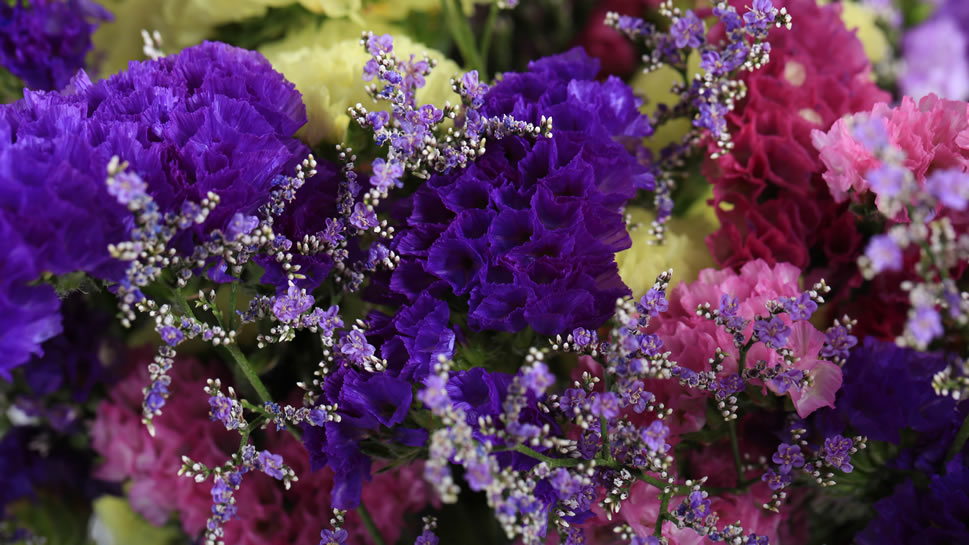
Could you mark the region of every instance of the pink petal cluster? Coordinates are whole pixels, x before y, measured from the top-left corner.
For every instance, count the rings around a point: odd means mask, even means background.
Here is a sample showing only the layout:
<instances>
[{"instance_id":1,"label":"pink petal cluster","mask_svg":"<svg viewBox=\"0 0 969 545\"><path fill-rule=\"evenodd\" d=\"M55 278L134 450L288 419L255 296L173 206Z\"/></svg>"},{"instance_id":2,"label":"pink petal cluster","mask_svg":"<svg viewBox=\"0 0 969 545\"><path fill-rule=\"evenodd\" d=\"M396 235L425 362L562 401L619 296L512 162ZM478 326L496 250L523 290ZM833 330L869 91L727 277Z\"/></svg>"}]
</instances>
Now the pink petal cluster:
<instances>
[{"instance_id":1,"label":"pink petal cluster","mask_svg":"<svg viewBox=\"0 0 969 545\"><path fill-rule=\"evenodd\" d=\"M969 172L969 106L966 102L949 100L931 94L922 98L918 103L911 97L904 97L900 105L893 108L884 103L875 105L868 116L884 121L890 143L905 153L904 165L913 172L921 186L930 172L937 169L957 169ZM863 197L868 191L874 192L865 179L866 173L882 164L851 132L856 115L838 120L827 132L816 130L812 132L812 142L819 152L826 169L823 176L833 197L840 202L846 201L853 190L855 199Z\"/></svg>"},{"instance_id":2,"label":"pink petal cluster","mask_svg":"<svg viewBox=\"0 0 969 545\"><path fill-rule=\"evenodd\" d=\"M800 294L799 281L801 270L789 264L781 263L772 266L760 259L744 264L740 271L707 269L701 272L698 280L690 284L680 284L670 295L669 313L654 321L655 332L664 340L663 350L671 352L670 359L697 372L710 370L708 361L716 347L721 347L727 355L723 375L736 374L738 353L730 336L713 322L696 315L697 306L706 303L718 309L721 295L728 294L737 299L739 316L749 321L759 314L766 315L765 302L786 297L794 297ZM841 384L841 369L836 365L818 358L824 339L823 334L807 321L791 322L786 314L781 317L793 330L788 343L798 357L795 367L814 377L814 385L803 390L789 392L799 415L805 417L821 406L833 406L835 395ZM696 391L680 389L679 393L664 401L688 415L681 418L682 432L697 431L705 422L704 403L697 404L695 400L706 396ZM758 343L748 352L746 361L750 365L762 359L771 363L778 359L775 352ZM744 332L749 336L754 325L749 322Z\"/></svg>"},{"instance_id":3,"label":"pink petal cluster","mask_svg":"<svg viewBox=\"0 0 969 545\"><path fill-rule=\"evenodd\" d=\"M128 497L133 508L153 524L161 525L178 515L184 532L196 536L203 530L211 508L210 482L198 484L191 479L177 476L182 454L211 466L222 463L239 447L239 435L210 420L207 396L203 391L207 378L220 377L224 384L231 384L223 369L186 358L175 360L172 372L171 396L162 414L154 420L156 434L153 439L141 421L142 387L148 383L147 368L152 353L141 351L131 354L134 364L129 374L113 388L109 398L100 404L92 432L94 449L105 459L95 474L100 478L112 481L129 482ZM307 453L300 442L287 432L265 429L261 446L283 457L299 478L287 492L281 483L262 473L248 473L236 495L239 517L225 525L226 542L242 545L265 545L319 542L319 531L328 526L331 514L329 500L333 477L329 469L311 472ZM394 543L408 525L405 515L419 511L436 500L431 489L424 481L420 464L378 473L364 486L362 496L384 538ZM347 515L348 544L372 543L369 535L354 512Z\"/></svg>"}]
</instances>

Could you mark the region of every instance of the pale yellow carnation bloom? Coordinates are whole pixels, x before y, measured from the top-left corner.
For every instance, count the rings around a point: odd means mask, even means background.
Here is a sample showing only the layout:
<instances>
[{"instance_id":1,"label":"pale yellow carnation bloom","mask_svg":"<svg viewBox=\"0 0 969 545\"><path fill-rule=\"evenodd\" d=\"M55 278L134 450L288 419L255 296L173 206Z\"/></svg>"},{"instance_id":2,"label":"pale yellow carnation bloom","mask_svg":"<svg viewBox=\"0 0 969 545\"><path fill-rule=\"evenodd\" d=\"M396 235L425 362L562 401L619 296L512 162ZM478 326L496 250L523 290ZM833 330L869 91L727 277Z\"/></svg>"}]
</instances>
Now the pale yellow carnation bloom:
<instances>
[{"instance_id":1,"label":"pale yellow carnation bloom","mask_svg":"<svg viewBox=\"0 0 969 545\"><path fill-rule=\"evenodd\" d=\"M361 25L348 21L331 21L317 29L306 29L292 34L280 42L268 45L260 50L278 70L302 92L309 122L298 134L303 140L312 145L322 142L333 144L342 142L350 121L347 111L349 107L359 103L372 110L377 106L365 91L366 82L362 79L363 68L369 57L359 42ZM418 103L431 103L442 107L446 101L458 102L458 97L451 91L450 78L459 72L459 67L441 53L417 43L385 26L370 25L377 32L389 31L394 37L394 49L399 58L407 58L411 53L419 57L425 52L439 63L417 94Z\"/></svg>"},{"instance_id":2,"label":"pale yellow carnation bloom","mask_svg":"<svg viewBox=\"0 0 969 545\"><path fill-rule=\"evenodd\" d=\"M866 5L845 2L841 4L842 8L841 17L846 27L850 30L857 29L857 36L861 42L865 52L872 64L876 64L884 60L889 51L889 43L883 32L876 24L876 13Z\"/></svg>"},{"instance_id":3,"label":"pale yellow carnation bloom","mask_svg":"<svg viewBox=\"0 0 969 545\"><path fill-rule=\"evenodd\" d=\"M140 545L171 545L182 542L181 534L173 527L156 527L147 521L133 510L125 499L112 496L103 496L94 501L93 506L94 515L92 519L91 533L96 542L102 545L126 545L136 543Z\"/></svg>"},{"instance_id":4,"label":"pale yellow carnation bloom","mask_svg":"<svg viewBox=\"0 0 969 545\"><path fill-rule=\"evenodd\" d=\"M616 255L620 276L637 298L644 294L653 284L658 274L672 267L673 271L672 285L696 280L701 270L715 265L704 241L705 237L715 231L718 226L714 211L706 202L706 198L700 200L682 217L674 217L666 224L667 230L664 243L660 245L650 245L649 225L655 218L655 212L632 206L626 210L633 220L641 224L639 228L631 233L632 247Z\"/></svg>"}]
</instances>

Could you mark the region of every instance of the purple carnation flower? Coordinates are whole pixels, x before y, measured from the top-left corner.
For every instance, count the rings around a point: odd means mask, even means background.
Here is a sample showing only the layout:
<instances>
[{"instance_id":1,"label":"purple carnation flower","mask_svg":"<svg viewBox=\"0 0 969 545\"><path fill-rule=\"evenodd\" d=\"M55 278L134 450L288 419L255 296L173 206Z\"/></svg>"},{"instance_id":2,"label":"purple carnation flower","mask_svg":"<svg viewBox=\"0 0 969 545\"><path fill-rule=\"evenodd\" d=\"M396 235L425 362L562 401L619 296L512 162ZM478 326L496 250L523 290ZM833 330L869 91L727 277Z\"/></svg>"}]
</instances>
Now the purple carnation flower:
<instances>
[{"instance_id":1,"label":"purple carnation flower","mask_svg":"<svg viewBox=\"0 0 969 545\"><path fill-rule=\"evenodd\" d=\"M91 0L31 0L27 6L23 0L19 0L12 6L5 2L0 5L0 64L23 81L29 88L39 90L55 90L63 88L79 69L84 67L85 57L92 47L91 35L95 29L98 21L109 21L113 19L110 13Z\"/></svg>"},{"instance_id":2,"label":"purple carnation flower","mask_svg":"<svg viewBox=\"0 0 969 545\"><path fill-rule=\"evenodd\" d=\"M623 145L652 133L652 128L637 108L638 102L628 87L618 79L595 81L599 65L578 49L531 63L528 73L507 74L483 96L482 113L490 116L511 115L517 119L537 123L543 114L555 120L552 139L510 137L488 143L487 152L465 170L434 176L412 196L407 220L393 244L402 260L391 277L390 288L411 301L426 292L441 294L448 291L469 298L468 324L475 330L518 331L529 325L541 334L565 333L579 327L592 329L602 324L614 311L615 299L629 292L620 279L613 255L631 244L619 208L635 193L635 187L652 188L649 173Z\"/></svg>"}]
</instances>

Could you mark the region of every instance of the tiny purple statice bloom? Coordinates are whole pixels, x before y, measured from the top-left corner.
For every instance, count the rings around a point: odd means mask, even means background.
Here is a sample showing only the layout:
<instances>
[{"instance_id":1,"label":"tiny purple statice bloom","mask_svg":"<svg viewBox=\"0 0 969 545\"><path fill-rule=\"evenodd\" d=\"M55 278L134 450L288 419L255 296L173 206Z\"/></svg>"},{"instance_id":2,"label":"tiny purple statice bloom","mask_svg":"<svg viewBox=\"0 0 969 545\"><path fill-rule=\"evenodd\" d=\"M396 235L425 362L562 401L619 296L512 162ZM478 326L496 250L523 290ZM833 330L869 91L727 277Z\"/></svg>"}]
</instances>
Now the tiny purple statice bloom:
<instances>
[{"instance_id":1,"label":"tiny purple statice bloom","mask_svg":"<svg viewBox=\"0 0 969 545\"><path fill-rule=\"evenodd\" d=\"M420 536L415 540L414 545L439 545L439 538L430 530L424 530Z\"/></svg>"},{"instance_id":2,"label":"tiny purple statice bloom","mask_svg":"<svg viewBox=\"0 0 969 545\"><path fill-rule=\"evenodd\" d=\"M234 404L231 399L221 394L217 394L209 398L209 403L210 407L209 416L212 421L221 421L227 429L234 429L237 427L233 413Z\"/></svg>"},{"instance_id":3,"label":"tiny purple statice bloom","mask_svg":"<svg viewBox=\"0 0 969 545\"><path fill-rule=\"evenodd\" d=\"M804 376L803 371L796 369L790 369L779 374L771 379L771 384L776 388L778 393L785 394L790 390L799 388Z\"/></svg>"},{"instance_id":4,"label":"tiny purple statice bloom","mask_svg":"<svg viewBox=\"0 0 969 545\"><path fill-rule=\"evenodd\" d=\"M733 374L726 377L721 378L718 382L720 390L722 396L726 397L735 394L744 390L746 385L740 374Z\"/></svg>"},{"instance_id":5,"label":"tiny purple statice bloom","mask_svg":"<svg viewBox=\"0 0 969 545\"><path fill-rule=\"evenodd\" d=\"M144 405L146 409L151 412L155 412L161 409L165 405L167 396L169 393L167 386L159 381L154 383L153 383L145 398Z\"/></svg>"},{"instance_id":6,"label":"tiny purple statice bloom","mask_svg":"<svg viewBox=\"0 0 969 545\"><path fill-rule=\"evenodd\" d=\"M786 325L781 318L777 316L773 316L770 320L757 320L754 325L754 332L760 340L774 348L781 348L785 346L791 333L791 328Z\"/></svg>"},{"instance_id":7,"label":"tiny purple statice bloom","mask_svg":"<svg viewBox=\"0 0 969 545\"><path fill-rule=\"evenodd\" d=\"M845 359L848 357L850 349L856 345L859 340L854 336L849 334L848 329L841 325L829 328L825 334L826 339L820 355L825 358L836 358Z\"/></svg>"},{"instance_id":8,"label":"tiny purple statice bloom","mask_svg":"<svg viewBox=\"0 0 969 545\"><path fill-rule=\"evenodd\" d=\"M617 29L622 32L624 32L634 36L638 35L646 31L647 27L646 22L641 18L625 15L620 15L617 22Z\"/></svg>"},{"instance_id":9,"label":"tiny purple statice bloom","mask_svg":"<svg viewBox=\"0 0 969 545\"><path fill-rule=\"evenodd\" d=\"M911 315L906 325L906 329L912 336L918 342L922 345L927 345L934 339L944 334L940 315L936 309L930 306L918 306Z\"/></svg>"},{"instance_id":10,"label":"tiny purple statice bloom","mask_svg":"<svg viewBox=\"0 0 969 545\"><path fill-rule=\"evenodd\" d=\"M368 48L371 54L375 55L381 55L389 53L393 50L393 39L391 35L387 34L384 34L379 36L373 35L368 38L367 43Z\"/></svg>"},{"instance_id":11,"label":"tiny purple statice bloom","mask_svg":"<svg viewBox=\"0 0 969 545\"><path fill-rule=\"evenodd\" d=\"M558 401L560 409L564 412L568 413L572 412L576 409L582 409L586 402L587 398L585 390L578 388L569 388L560 396Z\"/></svg>"},{"instance_id":12,"label":"tiny purple statice bloom","mask_svg":"<svg viewBox=\"0 0 969 545\"><path fill-rule=\"evenodd\" d=\"M726 114L730 112L725 105L718 103L711 103L704 101L699 104L699 116L693 120L693 125L699 128L705 128L715 135L723 134L727 130Z\"/></svg>"},{"instance_id":13,"label":"tiny purple statice bloom","mask_svg":"<svg viewBox=\"0 0 969 545\"><path fill-rule=\"evenodd\" d=\"M358 202L354 207L353 212L349 219L350 224L354 227L362 231L367 230L378 225L376 214L372 209L362 202Z\"/></svg>"},{"instance_id":14,"label":"tiny purple statice bloom","mask_svg":"<svg viewBox=\"0 0 969 545\"><path fill-rule=\"evenodd\" d=\"M328 421L327 417L327 413L323 410L318 408L314 408L309 412L308 419L310 423L314 426L323 426Z\"/></svg>"},{"instance_id":15,"label":"tiny purple statice bloom","mask_svg":"<svg viewBox=\"0 0 969 545\"><path fill-rule=\"evenodd\" d=\"M641 436L646 445L651 451L658 452L665 451L665 440L670 432L669 428L659 420L655 420L645 429L641 432Z\"/></svg>"},{"instance_id":16,"label":"tiny purple statice bloom","mask_svg":"<svg viewBox=\"0 0 969 545\"><path fill-rule=\"evenodd\" d=\"M866 179L872 190L875 194L882 198L895 198L900 196L903 192L908 181L909 171L902 167L890 164L884 164L866 173Z\"/></svg>"},{"instance_id":17,"label":"tiny purple statice bloom","mask_svg":"<svg viewBox=\"0 0 969 545\"><path fill-rule=\"evenodd\" d=\"M366 114L366 123L370 125L375 132L381 130L389 121L390 117L388 112L384 111L373 111Z\"/></svg>"},{"instance_id":18,"label":"tiny purple statice bloom","mask_svg":"<svg viewBox=\"0 0 969 545\"><path fill-rule=\"evenodd\" d=\"M584 347L593 343L596 339L596 332L588 330L584 328L578 327L572 331L573 342L578 347Z\"/></svg>"},{"instance_id":19,"label":"tiny purple statice bloom","mask_svg":"<svg viewBox=\"0 0 969 545\"><path fill-rule=\"evenodd\" d=\"M744 14L743 18L745 22L750 28L761 31L766 30L769 24L775 20L776 12L771 0L754 0L752 6L748 12Z\"/></svg>"},{"instance_id":20,"label":"tiny purple statice bloom","mask_svg":"<svg viewBox=\"0 0 969 545\"><path fill-rule=\"evenodd\" d=\"M342 221L334 218L326 218L324 230L319 234L320 238L323 242L332 246L337 244L344 239L342 232L344 228Z\"/></svg>"},{"instance_id":21,"label":"tiny purple statice bloom","mask_svg":"<svg viewBox=\"0 0 969 545\"><path fill-rule=\"evenodd\" d=\"M489 486L493 479L490 466L487 462L487 457L470 463L465 466L465 477L470 488L475 491L479 491L483 490Z\"/></svg>"},{"instance_id":22,"label":"tiny purple statice bloom","mask_svg":"<svg viewBox=\"0 0 969 545\"><path fill-rule=\"evenodd\" d=\"M817 305L806 291L795 298L788 298L783 301L784 308L793 321L806 320L810 318L813 313L818 309Z\"/></svg>"},{"instance_id":23,"label":"tiny purple statice bloom","mask_svg":"<svg viewBox=\"0 0 969 545\"><path fill-rule=\"evenodd\" d=\"M348 536L347 531L342 529L334 530L325 529L321 531L321 540L319 545L346 545Z\"/></svg>"},{"instance_id":24,"label":"tiny purple statice bloom","mask_svg":"<svg viewBox=\"0 0 969 545\"><path fill-rule=\"evenodd\" d=\"M374 355L375 349L367 340L363 332L358 329L353 329L343 338L339 348L341 353L354 363L359 365L365 362Z\"/></svg>"},{"instance_id":25,"label":"tiny purple statice bloom","mask_svg":"<svg viewBox=\"0 0 969 545\"><path fill-rule=\"evenodd\" d=\"M477 70L473 70L466 73L461 79L463 92L471 102L473 108L477 109L482 104L484 95L488 90L487 84L479 81L479 76Z\"/></svg>"},{"instance_id":26,"label":"tiny purple statice bloom","mask_svg":"<svg viewBox=\"0 0 969 545\"><path fill-rule=\"evenodd\" d=\"M263 449L257 456L257 467L266 474L278 480L282 480L285 474L283 470L283 457Z\"/></svg>"},{"instance_id":27,"label":"tiny purple statice bloom","mask_svg":"<svg viewBox=\"0 0 969 545\"><path fill-rule=\"evenodd\" d=\"M605 393L594 393L592 396L591 411L593 415L609 419L614 418L618 415L620 406L619 399L614 393L607 392Z\"/></svg>"},{"instance_id":28,"label":"tiny purple statice bloom","mask_svg":"<svg viewBox=\"0 0 969 545\"><path fill-rule=\"evenodd\" d=\"M865 255L870 261L873 269L876 274L887 270L894 271L902 270L903 258L902 250L892 237L888 235L875 235L870 241L865 251Z\"/></svg>"},{"instance_id":29,"label":"tiny purple statice bloom","mask_svg":"<svg viewBox=\"0 0 969 545\"><path fill-rule=\"evenodd\" d=\"M541 397L549 387L555 383L555 377L550 372L547 365L542 362L537 362L525 371L521 376L522 385L537 396Z\"/></svg>"},{"instance_id":30,"label":"tiny purple statice bloom","mask_svg":"<svg viewBox=\"0 0 969 545\"><path fill-rule=\"evenodd\" d=\"M881 118L873 117L865 115L860 115L856 117L851 130L853 138L863 145L869 151L874 154L879 152L890 144L889 137L885 121Z\"/></svg>"},{"instance_id":31,"label":"tiny purple statice bloom","mask_svg":"<svg viewBox=\"0 0 969 545\"><path fill-rule=\"evenodd\" d=\"M179 329L173 326L164 326L158 331L163 341L170 346L175 346L183 340L184 336L183 332Z\"/></svg>"},{"instance_id":32,"label":"tiny purple statice bloom","mask_svg":"<svg viewBox=\"0 0 969 545\"><path fill-rule=\"evenodd\" d=\"M228 482L231 487L237 488L241 485L243 477L241 471L236 471L228 474Z\"/></svg>"},{"instance_id":33,"label":"tiny purple statice bloom","mask_svg":"<svg viewBox=\"0 0 969 545\"><path fill-rule=\"evenodd\" d=\"M219 477L216 477L210 492L214 503L219 504L229 503L231 500L233 489L225 480Z\"/></svg>"},{"instance_id":34,"label":"tiny purple statice bloom","mask_svg":"<svg viewBox=\"0 0 969 545\"><path fill-rule=\"evenodd\" d=\"M727 32L730 33L741 28L743 24L741 18L733 6L725 5L722 9L719 2L714 8L713 13L725 26Z\"/></svg>"},{"instance_id":35,"label":"tiny purple statice bloom","mask_svg":"<svg viewBox=\"0 0 969 545\"><path fill-rule=\"evenodd\" d=\"M424 389L419 392L418 397L421 402L434 412L445 408L449 402L449 398L446 389L447 379L439 375L429 375L424 382Z\"/></svg>"},{"instance_id":36,"label":"tiny purple statice bloom","mask_svg":"<svg viewBox=\"0 0 969 545\"><path fill-rule=\"evenodd\" d=\"M825 454L824 458L826 462L846 473L850 473L854 468L850 463L850 451L853 446L852 440L839 435L835 435L826 439L824 443Z\"/></svg>"},{"instance_id":37,"label":"tiny purple statice bloom","mask_svg":"<svg viewBox=\"0 0 969 545\"><path fill-rule=\"evenodd\" d=\"M382 191L386 191L393 187L402 187L400 179L404 173L402 165L396 161L387 162L381 158L377 158L372 163L373 171L373 175L370 179L370 183L375 187Z\"/></svg>"},{"instance_id":38,"label":"tiny purple statice bloom","mask_svg":"<svg viewBox=\"0 0 969 545\"><path fill-rule=\"evenodd\" d=\"M363 70L363 77L364 81L371 81L378 75L379 71L379 65L377 61L373 59L369 59L365 64Z\"/></svg>"},{"instance_id":39,"label":"tiny purple statice bloom","mask_svg":"<svg viewBox=\"0 0 969 545\"><path fill-rule=\"evenodd\" d=\"M770 469L762 475L762 480L768 485L770 489L775 491L783 488L790 484L792 479L791 475L788 473L777 473L772 469Z\"/></svg>"},{"instance_id":40,"label":"tiny purple statice bloom","mask_svg":"<svg viewBox=\"0 0 969 545\"><path fill-rule=\"evenodd\" d=\"M670 33L674 39L677 48L698 48L704 42L705 26L702 20L700 20L692 10L687 10L683 16L675 20L671 26Z\"/></svg>"},{"instance_id":41,"label":"tiny purple statice bloom","mask_svg":"<svg viewBox=\"0 0 969 545\"><path fill-rule=\"evenodd\" d=\"M969 175L955 169L934 171L926 180L926 189L945 206L952 209L961 211L965 210L969 199Z\"/></svg>"},{"instance_id":42,"label":"tiny purple statice bloom","mask_svg":"<svg viewBox=\"0 0 969 545\"><path fill-rule=\"evenodd\" d=\"M227 237L230 241L234 241L242 236L250 234L258 225L259 221L257 217L245 215L238 211L230 220L226 230Z\"/></svg>"},{"instance_id":43,"label":"tiny purple statice bloom","mask_svg":"<svg viewBox=\"0 0 969 545\"><path fill-rule=\"evenodd\" d=\"M640 299L640 311L647 314L654 316L658 315L660 312L664 312L668 310L668 302L663 291L652 288Z\"/></svg>"},{"instance_id":44,"label":"tiny purple statice bloom","mask_svg":"<svg viewBox=\"0 0 969 545\"><path fill-rule=\"evenodd\" d=\"M296 320L305 312L311 308L314 302L313 297L293 284L290 284L285 296L277 296L273 306L273 313L281 322L292 322Z\"/></svg>"},{"instance_id":45,"label":"tiny purple statice bloom","mask_svg":"<svg viewBox=\"0 0 969 545\"><path fill-rule=\"evenodd\" d=\"M146 195L147 187L147 183L139 176L132 172L125 171L118 174L108 180L107 188L109 194L115 197L120 204L126 205L133 201L139 200Z\"/></svg>"},{"instance_id":46,"label":"tiny purple statice bloom","mask_svg":"<svg viewBox=\"0 0 969 545\"><path fill-rule=\"evenodd\" d=\"M803 467L805 460L798 445L794 445L782 443L772 457L772 461L780 466L780 471L785 474L790 472L793 468L798 468Z\"/></svg>"},{"instance_id":47,"label":"tiny purple statice bloom","mask_svg":"<svg viewBox=\"0 0 969 545\"><path fill-rule=\"evenodd\" d=\"M704 497L703 492L697 491L693 491L688 498L689 502L688 506L689 512L695 520L703 520L712 513L711 506L711 500Z\"/></svg>"},{"instance_id":48,"label":"tiny purple statice bloom","mask_svg":"<svg viewBox=\"0 0 969 545\"><path fill-rule=\"evenodd\" d=\"M663 341L659 336L651 334L647 334L642 336L640 348L644 354L651 356L656 356L663 345Z\"/></svg>"}]
</instances>

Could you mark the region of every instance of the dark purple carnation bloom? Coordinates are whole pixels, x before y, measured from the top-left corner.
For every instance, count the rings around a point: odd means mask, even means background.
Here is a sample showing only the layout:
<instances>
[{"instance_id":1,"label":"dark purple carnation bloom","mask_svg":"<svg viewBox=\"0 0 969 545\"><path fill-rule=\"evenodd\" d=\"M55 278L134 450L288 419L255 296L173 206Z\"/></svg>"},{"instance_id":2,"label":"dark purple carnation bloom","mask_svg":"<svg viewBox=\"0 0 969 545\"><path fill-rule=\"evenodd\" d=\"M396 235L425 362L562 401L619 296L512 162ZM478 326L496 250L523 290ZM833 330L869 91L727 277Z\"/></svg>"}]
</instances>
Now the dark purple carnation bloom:
<instances>
[{"instance_id":1,"label":"dark purple carnation bloom","mask_svg":"<svg viewBox=\"0 0 969 545\"><path fill-rule=\"evenodd\" d=\"M396 314L379 330L372 331L388 338L381 346L380 352L382 357L388 360L388 372L407 380L422 381L430 372L439 355L449 358L454 354L455 333L448 325L450 312L446 303L426 293L419 297L411 304L406 304L397 310Z\"/></svg>"},{"instance_id":2,"label":"dark purple carnation bloom","mask_svg":"<svg viewBox=\"0 0 969 545\"><path fill-rule=\"evenodd\" d=\"M4 486L0 487L0 519L4 516L5 507L12 502L25 498L35 498L40 491L47 491L78 499L91 499L107 491L107 484L93 479L93 452L81 451L70 445L69 439L40 428L29 426L17 426L6 431L0 439L0 472L4 477Z\"/></svg>"},{"instance_id":3,"label":"dark purple carnation bloom","mask_svg":"<svg viewBox=\"0 0 969 545\"><path fill-rule=\"evenodd\" d=\"M514 136L488 143L488 151L465 170L434 176L412 196L406 224L395 241L394 249L403 259L392 275L390 289L412 301L426 291L436 293L443 289L469 298L469 324L475 330L519 331L527 325L544 334L564 333L578 326L596 328L613 313L616 298L629 292L619 277L614 255L631 244L619 209L639 188L652 189L650 174L622 144L652 133L648 121L638 113L638 103L630 89L619 80L595 81L598 63L578 49L531 63L526 73L508 74L484 96L482 111L488 115L512 115L518 119L537 123L542 115L554 117L553 138L534 141Z\"/></svg>"},{"instance_id":4,"label":"dark purple carnation bloom","mask_svg":"<svg viewBox=\"0 0 969 545\"><path fill-rule=\"evenodd\" d=\"M164 212L177 209L186 201L198 202L211 190L222 198L206 222L177 240L182 247L190 250L193 236L228 227L237 212L251 217L267 199L274 176L289 171L307 151L292 135L307 121L299 93L258 54L217 43L206 43L156 61L131 63L128 70L93 84L82 71L64 93L26 92L25 98L0 110L0 206L0 233L5 257L0 303L6 321L0 342L6 355L0 376L38 352L40 343L59 332L56 297L49 286L27 286L44 271L59 275L80 271L115 281L123 275L124 264L109 257L107 245L124 240L131 223L129 212L110 195L105 183L107 163L114 154L131 163L130 172L140 175Z\"/></svg>"},{"instance_id":5,"label":"dark purple carnation bloom","mask_svg":"<svg viewBox=\"0 0 969 545\"><path fill-rule=\"evenodd\" d=\"M24 81L27 87L38 90L55 90L63 88L80 68L84 67L85 56L92 47L91 35L95 29L97 21L109 21L113 19L110 13L91 0L31 0L28 6L24 6L24 0L18 0L15 5L0 4L0 65Z\"/></svg>"},{"instance_id":6,"label":"dark purple carnation bloom","mask_svg":"<svg viewBox=\"0 0 969 545\"><path fill-rule=\"evenodd\" d=\"M834 408L823 408L816 412L812 419L820 434L826 436L844 432L849 426L852 433L862 434L874 440L900 443L900 431L910 428L931 435L939 434L942 428L959 427L952 422L959 417L955 401L947 397L937 396L931 386L932 376L946 365L942 356L898 347L895 343L866 337L862 345L853 349L843 368L843 384L838 393Z\"/></svg>"},{"instance_id":7,"label":"dark purple carnation bloom","mask_svg":"<svg viewBox=\"0 0 969 545\"><path fill-rule=\"evenodd\" d=\"M956 456L946 465L944 474L933 475L927 489L919 489L910 480L896 488L893 495L882 499L874 505L876 516L856 538L857 545L944 545L969 542L969 457L964 453Z\"/></svg>"},{"instance_id":8,"label":"dark purple carnation bloom","mask_svg":"<svg viewBox=\"0 0 969 545\"><path fill-rule=\"evenodd\" d=\"M112 382L116 377L114 373L122 359L121 341L107 334L112 315L88 304L80 294L75 294L63 301L62 309L64 330L62 334L52 338L43 345L43 355L33 358L24 368L24 377L34 396L46 396L66 387L75 402L85 402L95 385Z\"/></svg>"}]
</instances>

